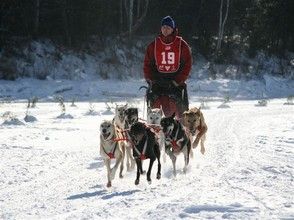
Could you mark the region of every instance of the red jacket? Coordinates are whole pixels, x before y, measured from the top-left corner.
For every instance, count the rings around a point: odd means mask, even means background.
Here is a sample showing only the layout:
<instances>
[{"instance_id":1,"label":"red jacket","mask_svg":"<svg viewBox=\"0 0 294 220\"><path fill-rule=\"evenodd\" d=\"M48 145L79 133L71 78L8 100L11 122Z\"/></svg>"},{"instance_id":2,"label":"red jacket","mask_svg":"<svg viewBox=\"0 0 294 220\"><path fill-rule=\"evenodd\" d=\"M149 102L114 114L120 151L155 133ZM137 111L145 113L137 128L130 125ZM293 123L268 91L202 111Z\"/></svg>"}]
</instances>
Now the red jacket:
<instances>
[{"instance_id":1,"label":"red jacket","mask_svg":"<svg viewBox=\"0 0 294 220\"><path fill-rule=\"evenodd\" d=\"M192 64L192 57L190 48L187 43L187 42L182 39L181 46L180 68L177 73L173 76L173 79L179 84L183 84L189 76ZM155 45L155 40L148 45L145 55L144 62L144 76L146 80L147 81L151 81L155 80L154 78L159 74L163 74L158 72L155 63L154 51ZM166 37L164 37L161 33L160 36L161 40L165 43L170 43L174 40L176 36L176 32L173 32L175 33Z\"/></svg>"}]
</instances>

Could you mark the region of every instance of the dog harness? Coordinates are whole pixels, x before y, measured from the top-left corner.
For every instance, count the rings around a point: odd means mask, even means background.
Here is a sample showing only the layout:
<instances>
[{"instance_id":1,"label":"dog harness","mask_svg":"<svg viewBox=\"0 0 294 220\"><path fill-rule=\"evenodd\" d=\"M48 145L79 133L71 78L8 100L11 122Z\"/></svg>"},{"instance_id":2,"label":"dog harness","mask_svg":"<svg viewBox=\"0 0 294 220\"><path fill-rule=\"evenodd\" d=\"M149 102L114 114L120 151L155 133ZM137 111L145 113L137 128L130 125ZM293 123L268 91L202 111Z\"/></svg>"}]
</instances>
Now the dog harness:
<instances>
[{"instance_id":1,"label":"dog harness","mask_svg":"<svg viewBox=\"0 0 294 220\"><path fill-rule=\"evenodd\" d=\"M118 127L116 127L116 131L120 139L121 138L123 139L126 138L127 134L127 131L122 129Z\"/></svg>"},{"instance_id":2,"label":"dog harness","mask_svg":"<svg viewBox=\"0 0 294 220\"><path fill-rule=\"evenodd\" d=\"M151 131L152 132L154 133L157 141L159 142L160 138L160 131L163 129L159 126L161 125L155 124L148 124L147 127L149 127Z\"/></svg>"},{"instance_id":3,"label":"dog harness","mask_svg":"<svg viewBox=\"0 0 294 220\"><path fill-rule=\"evenodd\" d=\"M175 135L175 139L172 139L171 142L172 147L173 151L177 152L181 150L181 146L179 146L179 141L180 143L181 139L177 141L178 131L179 133L179 126L178 128Z\"/></svg>"},{"instance_id":4,"label":"dog harness","mask_svg":"<svg viewBox=\"0 0 294 220\"><path fill-rule=\"evenodd\" d=\"M184 139L183 138L179 139L178 138L178 134L180 129L180 125L179 125L175 135L174 138L173 137L172 139L170 134L170 139L171 139L170 143L172 147L172 149L174 152L178 152L183 149L184 144L180 144L180 141L181 143Z\"/></svg>"},{"instance_id":5,"label":"dog harness","mask_svg":"<svg viewBox=\"0 0 294 220\"><path fill-rule=\"evenodd\" d=\"M106 153L110 159L115 159L114 153L117 147L118 143L118 141L117 143L114 139L110 140L113 141L113 142L110 149L112 149L108 152L107 153L103 145L103 148L102 146L104 153L105 151L105 155Z\"/></svg>"},{"instance_id":6,"label":"dog harness","mask_svg":"<svg viewBox=\"0 0 294 220\"><path fill-rule=\"evenodd\" d=\"M142 153L137 149L136 145L132 146L134 147L134 149L138 155L138 157L141 159L139 160L144 160L148 158L145 156L145 153L147 148L147 144L148 138L146 138L146 141L145 141Z\"/></svg>"}]
</instances>

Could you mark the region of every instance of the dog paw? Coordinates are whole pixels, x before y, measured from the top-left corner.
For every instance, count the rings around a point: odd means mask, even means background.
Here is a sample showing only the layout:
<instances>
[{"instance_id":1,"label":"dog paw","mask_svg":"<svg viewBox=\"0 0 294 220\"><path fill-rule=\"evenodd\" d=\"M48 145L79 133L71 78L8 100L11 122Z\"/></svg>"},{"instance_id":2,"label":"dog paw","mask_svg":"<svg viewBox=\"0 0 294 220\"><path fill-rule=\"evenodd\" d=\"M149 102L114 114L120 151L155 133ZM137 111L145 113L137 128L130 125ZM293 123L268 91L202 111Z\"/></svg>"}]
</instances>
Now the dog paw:
<instances>
[{"instance_id":1,"label":"dog paw","mask_svg":"<svg viewBox=\"0 0 294 220\"><path fill-rule=\"evenodd\" d=\"M186 174L187 172L187 167L184 167L183 169L183 173Z\"/></svg>"},{"instance_id":2,"label":"dog paw","mask_svg":"<svg viewBox=\"0 0 294 220\"><path fill-rule=\"evenodd\" d=\"M122 180L123 176L122 173L121 175L120 173L119 178L121 178Z\"/></svg>"},{"instance_id":3,"label":"dog paw","mask_svg":"<svg viewBox=\"0 0 294 220\"><path fill-rule=\"evenodd\" d=\"M162 178L161 177L161 174L158 173L156 177L158 179Z\"/></svg>"},{"instance_id":4,"label":"dog paw","mask_svg":"<svg viewBox=\"0 0 294 220\"><path fill-rule=\"evenodd\" d=\"M201 148L200 152L204 155L205 151L205 148Z\"/></svg>"},{"instance_id":5,"label":"dog paw","mask_svg":"<svg viewBox=\"0 0 294 220\"><path fill-rule=\"evenodd\" d=\"M148 184L151 185L152 181L150 181L152 180L148 181Z\"/></svg>"},{"instance_id":6,"label":"dog paw","mask_svg":"<svg viewBox=\"0 0 294 220\"><path fill-rule=\"evenodd\" d=\"M135 185L138 185L139 183L139 179L136 179L135 181Z\"/></svg>"},{"instance_id":7,"label":"dog paw","mask_svg":"<svg viewBox=\"0 0 294 220\"><path fill-rule=\"evenodd\" d=\"M150 185L151 183L151 179L150 175L148 176L147 177L147 181Z\"/></svg>"},{"instance_id":8,"label":"dog paw","mask_svg":"<svg viewBox=\"0 0 294 220\"><path fill-rule=\"evenodd\" d=\"M108 188L112 186L111 182L108 182L106 186L108 187Z\"/></svg>"}]
</instances>

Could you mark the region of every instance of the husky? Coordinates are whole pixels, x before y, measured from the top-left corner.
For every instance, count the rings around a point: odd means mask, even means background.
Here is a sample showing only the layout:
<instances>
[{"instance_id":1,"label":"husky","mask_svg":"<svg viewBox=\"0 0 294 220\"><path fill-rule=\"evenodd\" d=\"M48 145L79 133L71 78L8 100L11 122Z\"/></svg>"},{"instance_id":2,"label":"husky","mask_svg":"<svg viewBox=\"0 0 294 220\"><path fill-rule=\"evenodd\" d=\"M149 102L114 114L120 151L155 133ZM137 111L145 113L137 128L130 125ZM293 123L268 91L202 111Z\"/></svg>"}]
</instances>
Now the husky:
<instances>
[{"instance_id":1,"label":"husky","mask_svg":"<svg viewBox=\"0 0 294 220\"><path fill-rule=\"evenodd\" d=\"M121 147L115 139L117 138L114 125L112 121L110 121L104 120L100 125L100 154L101 156L104 160L105 165L107 169L107 187L111 187L112 186L111 181L114 179L116 171L120 164L120 168L119 177L123 179L122 171L123 173L123 164L124 152ZM111 160L116 159L115 164L111 169Z\"/></svg>"},{"instance_id":2,"label":"husky","mask_svg":"<svg viewBox=\"0 0 294 220\"><path fill-rule=\"evenodd\" d=\"M138 108L130 107L125 110L125 128L128 129L132 126L131 125L138 121L139 117L138 116Z\"/></svg>"},{"instance_id":3,"label":"husky","mask_svg":"<svg viewBox=\"0 0 294 220\"><path fill-rule=\"evenodd\" d=\"M183 126L180 122L175 119L175 112L172 116L168 117L164 117L162 118L160 123L164 133L165 137L165 151L172 161L173 167L173 173L175 177L176 175L176 159L178 155L182 153L184 154L184 158L185 164L183 170L184 173L186 173L188 164L189 164L189 156L191 148L191 144L190 140L186 134L186 133Z\"/></svg>"},{"instance_id":4,"label":"husky","mask_svg":"<svg viewBox=\"0 0 294 220\"><path fill-rule=\"evenodd\" d=\"M126 139L132 140L131 139L129 134L129 130L131 126L131 125L138 121L138 109L136 108L130 107L125 110L125 131ZM131 141L127 141L125 146L127 161L127 170L129 171L134 169L136 163L134 158L132 154L132 145Z\"/></svg>"},{"instance_id":5,"label":"husky","mask_svg":"<svg viewBox=\"0 0 294 220\"><path fill-rule=\"evenodd\" d=\"M139 184L140 174L144 173L142 166L142 161L146 159L150 159L149 167L147 173L147 180L150 185L151 183L151 172L154 161L157 159L158 163L158 167L157 174L156 178L159 179L161 178L161 170L160 155L160 151L158 143L153 132L141 122L136 122L131 125L129 133L132 141L134 145L133 148L133 155L136 161L137 169L137 174L135 182L135 186Z\"/></svg>"},{"instance_id":6,"label":"husky","mask_svg":"<svg viewBox=\"0 0 294 220\"><path fill-rule=\"evenodd\" d=\"M164 151L165 147L165 141L164 134L160 126L160 122L163 116L163 112L162 109L158 108L153 108L152 110L149 106L147 109L147 123L149 127L151 127L154 132L156 136L160 147L160 151L163 151L163 161L166 162L166 155Z\"/></svg>"},{"instance_id":7,"label":"husky","mask_svg":"<svg viewBox=\"0 0 294 220\"><path fill-rule=\"evenodd\" d=\"M116 103L115 111L115 115L113 119L113 122L115 127L115 131L118 138L118 139L122 139L118 141L121 146L121 150L122 149L124 153L124 157L126 156L125 152L126 152L128 144L125 140L127 139L127 134L125 130L125 111L127 110L128 106L128 104L122 105L117 105ZM129 158L127 155L127 171L130 171L130 165ZM123 162L124 160L126 158L123 158ZM133 166L134 168L134 163Z\"/></svg>"},{"instance_id":8,"label":"husky","mask_svg":"<svg viewBox=\"0 0 294 220\"><path fill-rule=\"evenodd\" d=\"M116 105L115 111L114 122L115 127L118 133L122 133L123 129L124 131L125 123L125 112L128 106L128 104L124 104L126 105Z\"/></svg>"},{"instance_id":9,"label":"husky","mask_svg":"<svg viewBox=\"0 0 294 220\"><path fill-rule=\"evenodd\" d=\"M205 122L203 114L200 109L194 107L183 113L183 123L187 130L189 134L191 143L194 137L195 139L192 144L192 148L196 148L200 140L200 142L201 147L200 151L203 155L205 153L205 149L204 144L206 137L206 133L208 129L208 128Z\"/></svg>"}]
</instances>

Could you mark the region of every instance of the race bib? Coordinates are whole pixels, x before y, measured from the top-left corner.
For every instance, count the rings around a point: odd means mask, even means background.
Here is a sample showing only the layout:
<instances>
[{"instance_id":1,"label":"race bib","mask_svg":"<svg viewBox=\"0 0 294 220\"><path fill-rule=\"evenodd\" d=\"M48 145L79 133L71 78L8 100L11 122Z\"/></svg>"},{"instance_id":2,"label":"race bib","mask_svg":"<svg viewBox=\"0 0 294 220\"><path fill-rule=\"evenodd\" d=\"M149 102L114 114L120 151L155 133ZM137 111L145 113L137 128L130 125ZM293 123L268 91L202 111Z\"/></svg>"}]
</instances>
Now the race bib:
<instances>
[{"instance_id":1,"label":"race bib","mask_svg":"<svg viewBox=\"0 0 294 220\"><path fill-rule=\"evenodd\" d=\"M164 43L160 38L160 37L156 38L155 43L155 50L154 50L157 69L159 72L164 73L173 73L178 71L180 65L181 45L181 37L177 36L173 42L168 44Z\"/></svg>"}]
</instances>

